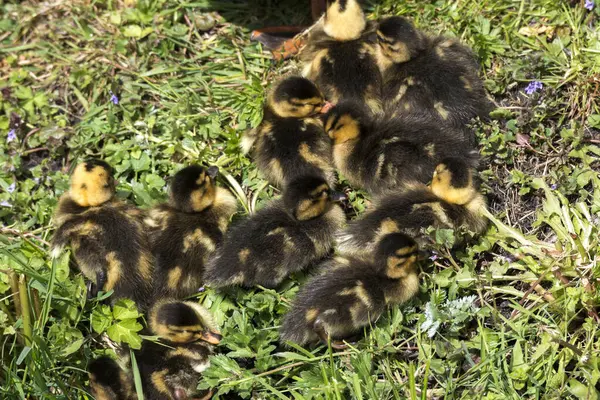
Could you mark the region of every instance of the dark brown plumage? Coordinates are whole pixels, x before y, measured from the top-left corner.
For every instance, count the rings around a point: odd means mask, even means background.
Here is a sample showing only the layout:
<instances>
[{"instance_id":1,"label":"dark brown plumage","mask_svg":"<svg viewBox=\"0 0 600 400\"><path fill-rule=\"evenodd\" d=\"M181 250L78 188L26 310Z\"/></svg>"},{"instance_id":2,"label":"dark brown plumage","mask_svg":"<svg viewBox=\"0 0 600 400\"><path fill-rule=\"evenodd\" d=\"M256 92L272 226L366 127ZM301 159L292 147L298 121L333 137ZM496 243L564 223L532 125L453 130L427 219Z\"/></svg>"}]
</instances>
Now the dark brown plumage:
<instances>
[{"instance_id":1,"label":"dark brown plumage","mask_svg":"<svg viewBox=\"0 0 600 400\"><path fill-rule=\"evenodd\" d=\"M300 56L304 64L303 75L315 82L325 95L328 100L334 103L346 100L352 100L365 104L372 112L377 113L382 112L381 95L382 76L377 65L376 48L376 39L374 33L373 25L367 22L359 3L355 0L329 0L323 22L314 26L308 38L307 44Z\"/></svg>"},{"instance_id":2,"label":"dark brown plumage","mask_svg":"<svg viewBox=\"0 0 600 400\"><path fill-rule=\"evenodd\" d=\"M379 48L378 57L383 76L383 101L389 114L397 115L413 113L420 114L426 117L464 130L466 135L473 135L465 129L465 125L475 117L488 118L493 106L487 95L478 73L480 67L472 51L455 39L441 36L430 37L414 27L410 21L401 17L388 17L379 22L377 33Z\"/></svg>"},{"instance_id":3,"label":"dark brown plumage","mask_svg":"<svg viewBox=\"0 0 600 400\"><path fill-rule=\"evenodd\" d=\"M338 257L322 265L321 269L322 273L312 278L302 287L289 312L284 318L280 334L282 341L291 341L302 345L320 340L327 342L328 338L333 340L331 345L336 348L344 348L341 339L346 339L359 332L365 327L375 323L388 305L403 303L413 297L418 291L419 284L416 264L418 251L417 243L408 236L399 233L395 233L382 237L372 258L368 260L349 257Z\"/></svg>"},{"instance_id":4,"label":"dark brown plumage","mask_svg":"<svg viewBox=\"0 0 600 400\"><path fill-rule=\"evenodd\" d=\"M280 81L268 96L264 112L263 120L257 128L246 133L241 141L244 152L250 151L260 172L272 184L282 186L299 177L309 175L321 176L330 184L334 184L334 173L331 158L331 140L324 134L322 121L317 116L326 104L320 90L311 82L305 78L293 76Z\"/></svg>"},{"instance_id":5,"label":"dark brown plumage","mask_svg":"<svg viewBox=\"0 0 600 400\"><path fill-rule=\"evenodd\" d=\"M62 196L55 212L54 219L57 227L52 240L51 254L56 258L65 246L69 245L77 263L82 272L89 281L88 296L95 297L100 290L107 291L113 290L112 302L125 297L135 300L139 307L145 308L151 296L154 261L149 249L149 244L141 220L141 211L134 207L114 199L115 185L111 167L103 161L89 160L78 165L72 174L70 190Z\"/></svg>"},{"instance_id":6,"label":"dark brown plumage","mask_svg":"<svg viewBox=\"0 0 600 400\"><path fill-rule=\"evenodd\" d=\"M282 198L271 201L267 206L236 225L228 232L224 243L207 266L205 276L206 284L213 287L219 287L240 285L247 286L261 285L267 287L276 287L291 273L304 269L329 254L332 248L334 234L345 221L345 216L341 208L334 203L343 197L331 190L326 181L319 177L299 178L288 185Z\"/></svg>"},{"instance_id":7,"label":"dark brown plumage","mask_svg":"<svg viewBox=\"0 0 600 400\"><path fill-rule=\"evenodd\" d=\"M444 126L418 115L407 115L395 118L374 118L362 109L361 105L353 102L344 102L331 109L326 116L325 131L333 140L333 155L334 163L343 176L354 186L365 189L373 195L378 195L392 189L406 188L416 184L429 182L436 166L445 158L452 157L464 159L471 166L476 166L478 157L477 151L469 140L452 128Z\"/></svg>"},{"instance_id":8,"label":"dark brown plumage","mask_svg":"<svg viewBox=\"0 0 600 400\"><path fill-rule=\"evenodd\" d=\"M488 225L480 210L486 207L485 198L479 193L472 171L465 162L459 159L447 159L435 169L431 186L419 185L404 191L390 192L378 199L364 215L348 224L346 228L338 234L338 251L344 254L369 258L371 253L382 236L395 232L402 232L415 238L421 247L429 245L427 229L431 227L435 228L454 229L457 233L457 240L464 229L477 235L481 234Z\"/></svg>"},{"instance_id":9,"label":"dark brown plumage","mask_svg":"<svg viewBox=\"0 0 600 400\"><path fill-rule=\"evenodd\" d=\"M170 199L168 203L159 205L149 210L144 221L149 233L151 248L156 260L155 281L155 296L184 298L196 293L202 282L205 264L210 256L223 241L223 237L232 216L237 211L237 201L227 189L216 186L217 167L206 168L194 164L177 172L173 178L170 189Z\"/></svg>"}]
</instances>

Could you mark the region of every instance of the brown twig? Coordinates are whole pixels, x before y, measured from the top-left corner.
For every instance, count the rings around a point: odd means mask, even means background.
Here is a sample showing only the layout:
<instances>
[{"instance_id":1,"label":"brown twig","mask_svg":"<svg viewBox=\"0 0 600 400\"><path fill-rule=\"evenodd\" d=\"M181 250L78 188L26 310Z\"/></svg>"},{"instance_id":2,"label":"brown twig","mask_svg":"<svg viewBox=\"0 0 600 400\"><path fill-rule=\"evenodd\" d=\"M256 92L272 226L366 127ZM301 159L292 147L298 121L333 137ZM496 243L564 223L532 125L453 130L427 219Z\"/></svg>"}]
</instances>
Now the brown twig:
<instances>
[{"instance_id":1,"label":"brown twig","mask_svg":"<svg viewBox=\"0 0 600 400\"><path fill-rule=\"evenodd\" d=\"M35 239L46 246L50 246L50 243L38 236L30 232L22 232L15 229L9 228L0 228L0 233L3 234L10 234L16 236L18 236L24 238L33 238Z\"/></svg>"}]
</instances>

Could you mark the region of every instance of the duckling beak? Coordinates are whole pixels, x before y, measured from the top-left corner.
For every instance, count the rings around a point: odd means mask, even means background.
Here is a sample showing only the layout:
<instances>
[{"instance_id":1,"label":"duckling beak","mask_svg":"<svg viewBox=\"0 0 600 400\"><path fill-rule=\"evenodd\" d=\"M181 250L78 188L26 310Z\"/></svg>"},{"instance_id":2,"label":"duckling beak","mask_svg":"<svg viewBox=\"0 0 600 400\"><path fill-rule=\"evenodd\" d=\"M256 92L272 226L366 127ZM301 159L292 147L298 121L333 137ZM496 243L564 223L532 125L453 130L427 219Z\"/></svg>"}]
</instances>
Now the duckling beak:
<instances>
[{"instance_id":1,"label":"duckling beak","mask_svg":"<svg viewBox=\"0 0 600 400\"><path fill-rule=\"evenodd\" d=\"M212 166L208 168L207 173L211 179L215 179L219 172L219 171L218 167L214 166Z\"/></svg>"},{"instance_id":2,"label":"duckling beak","mask_svg":"<svg viewBox=\"0 0 600 400\"><path fill-rule=\"evenodd\" d=\"M421 261L429 259L430 255L430 252L425 250L419 250L417 256L417 261Z\"/></svg>"},{"instance_id":3,"label":"duckling beak","mask_svg":"<svg viewBox=\"0 0 600 400\"><path fill-rule=\"evenodd\" d=\"M330 196L332 202L339 202L343 201L347 199L347 196L342 192L332 192Z\"/></svg>"},{"instance_id":4,"label":"duckling beak","mask_svg":"<svg viewBox=\"0 0 600 400\"><path fill-rule=\"evenodd\" d=\"M327 113L330 109L334 107L334 104L328 101L325 101L324 105L321 107L321 111L319 111L323 114Z\"/></svg>"},{"instance_id":5,"label":"duckling beak","mask_svg":"<svg viewBox=\"0 0 600 400\"><path fill-rule=\"evenodd\" d=\"M208 343L215 345L219 344L222 337L219 333L208 331L204 333L203 333L200 339Z\"/></svg>"}]
</instances>

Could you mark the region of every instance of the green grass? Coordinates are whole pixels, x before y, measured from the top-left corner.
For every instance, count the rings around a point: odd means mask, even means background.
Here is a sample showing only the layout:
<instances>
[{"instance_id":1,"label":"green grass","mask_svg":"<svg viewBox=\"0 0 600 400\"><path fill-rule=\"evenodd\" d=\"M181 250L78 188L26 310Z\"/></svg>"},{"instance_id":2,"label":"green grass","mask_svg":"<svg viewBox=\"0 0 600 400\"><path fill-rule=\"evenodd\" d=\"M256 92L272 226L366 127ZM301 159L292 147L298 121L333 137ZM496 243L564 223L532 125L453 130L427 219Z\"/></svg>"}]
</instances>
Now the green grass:
<instances>
[{"instance_id":1,"label":"green grass","mask_svg":"<svg viewBox=\"0 0 600 400\"><path fill-rule=\"evenodd\" d=\"M447 251L452 238L440 231L438 257L423 265L421 294L406 306L389 310L355 347L339 353L322 346L311 350L279 346L277 329L304 276L297 276L278 291L257 288L221 294L208 290L197 297L214 312L225 337L200 386L215 388L217 394L236 393L244 398L419 399L599 399L600 391L599 283L600 169L600 65L599 6L588 12L581 1L525 0L394 1L366 2L372 17L393 13L410 15L424 29L456 36L473 47L480 59L486 86L498 103L497 120L477 127L483 158L481 174L490 204L490 229L463 250ZM2 352L1 398L87 398L85 365L106 348L105 336L139 346L142 323L133 305L125 303L111 309L96 302L85 303L83 278L69 267L68 256L52 262L47 254L53 208L68 184L68 170L85 156L101 156L117 168L119 195L145 208L165 199L166 179L185 164L196 162L218 165L225 172L222 182L240 196L240 217L278 193L261 179L250 161L238 153L240 133L260 122L264 89L281 74L294 71L293 62L277 65L249 38L249 30L263 25L308 23L309 13L303 2L179 0L81 0L77 1L7 1L0 3L0 220L0 348ZM543 91L527 96L523 90L532 79L544 82ZM352 209L361 212L367 203L361 193L351 192ZM17 139L8 141L8 131L14 129ZM118 97L118 104L111 103L111 92Z\"/></svg>"}]
</instances>

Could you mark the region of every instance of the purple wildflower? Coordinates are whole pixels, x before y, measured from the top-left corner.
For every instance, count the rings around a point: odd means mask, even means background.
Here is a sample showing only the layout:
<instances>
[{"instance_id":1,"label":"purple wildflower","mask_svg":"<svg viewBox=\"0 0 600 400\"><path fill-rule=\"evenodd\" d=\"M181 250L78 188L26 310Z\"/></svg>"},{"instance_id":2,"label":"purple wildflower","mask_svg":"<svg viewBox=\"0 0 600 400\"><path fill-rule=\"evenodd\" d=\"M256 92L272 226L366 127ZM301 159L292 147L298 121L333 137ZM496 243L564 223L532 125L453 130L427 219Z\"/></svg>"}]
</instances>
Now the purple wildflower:
<instances>
[{"instance_id":1,"label":"purple wildflower","mask_svg":"<svg viewBox=\"0 0 600 400\"><path fill-rule=\"evenodd\" d=\"M9 143L17 139L17 137L15 129L11 129L8 133L7 140Z\"/></svg>"},{"instance_id":2,"label":"purple wildflower","mask_svg":"<svg viewBox=\"0 0 600 400\"><path fill-rule=\"evenodd\" d=\"M111 91L108 92L111 94L111 98L110 99L113 104L118 105L119 103L119 98Z\"/></svg>"},{"instance_id":3,"label":"purple wildflower","mask_svg":"<svg viewBox=\"0 0 600 400\"><path fill-rule=\"evenodd\" d=\"M556 190L558 186L556 185L558 184L553 184L549 187L553 190Z\"/></svg>"},{"instance_id":4,"label":"purple wildflower","mask_svg":"<svg viewBox=\"0 0 600 400\"><path fill-rule=\"evenodd\" d=\"M538 91L543 89L543 85L542 82L538 81L533 81L528 84L529 85L525 88L525 92L529 95L530 95L537 92Z\"/></svg>"},{"instance_id":5,"label":"purple wildflower","mask_svg":"<svg viewBox=\"0 0 600 400\"><path fill-rule=\"evenodd\" d=\"M8 207L12 207L12 204L5 200L4 200L0 202L0 206Z\"/></svg>"},{"instance_id":6,"label":"purple wildflower","mask_svg":"<svg viewBox=\"0 0 600 400\"><path fill-rule=\"evenodd\" d=\"M205 291L205 287L203 286L202 286L196 290L198 291L196 292L201 293Z\"/></svg>"},{"instance_id":7,"label":"purple wildflower","mask_svg":"<svg viewBox=\"0 0 600 400\"><path fill-rule=\"evenodd\" d=\"M12 184L7 187L8 194L9 193L13 193L15 191L16 187L16 183L14 181Z\"/></svg>"},{"instance_id":8,"label":"purple wildflower","mask_svg":"<svg viewBox=\"0 0 600 400\"><path fill-rule=\"evenodd\" d=\"M587 10L592 11L595 5L594 1L592 0L586 0L584 6Z\"/></svg>"}]
</instances>

